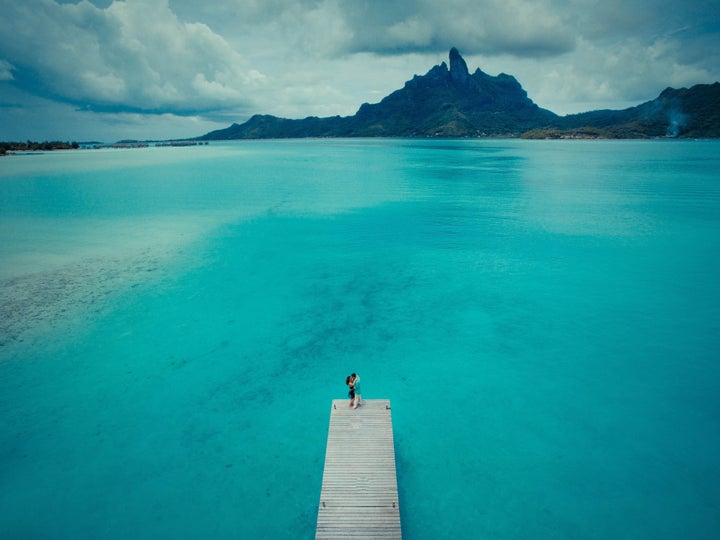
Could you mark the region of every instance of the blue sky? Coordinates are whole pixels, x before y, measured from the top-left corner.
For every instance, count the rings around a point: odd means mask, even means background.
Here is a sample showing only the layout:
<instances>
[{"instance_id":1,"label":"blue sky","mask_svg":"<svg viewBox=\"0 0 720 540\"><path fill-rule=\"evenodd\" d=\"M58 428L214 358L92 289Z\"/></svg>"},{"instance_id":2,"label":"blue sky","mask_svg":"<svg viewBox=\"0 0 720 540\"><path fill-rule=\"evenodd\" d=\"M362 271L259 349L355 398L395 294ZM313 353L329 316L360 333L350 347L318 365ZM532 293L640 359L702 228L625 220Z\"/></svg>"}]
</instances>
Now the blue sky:
<instances>
[{"instance_id":1,"label":"blue sky","mask_svg":"<svg viewBox=\"0 0 720 540\"><path fill-rule=\"evenodd\" d=\"M261 113L293 118L354 114L362 102L376 102L411 78L446 60L450 46L458 47L472 72L478 67L492 75L504 72L515 76L538 105L562 114L605 108L626 108L654 98L667 86L684 87L720 80L720 0L387 0L97 0L0 0L0 140L103 140L193 137Z\"/></svg>"}]
</instances>

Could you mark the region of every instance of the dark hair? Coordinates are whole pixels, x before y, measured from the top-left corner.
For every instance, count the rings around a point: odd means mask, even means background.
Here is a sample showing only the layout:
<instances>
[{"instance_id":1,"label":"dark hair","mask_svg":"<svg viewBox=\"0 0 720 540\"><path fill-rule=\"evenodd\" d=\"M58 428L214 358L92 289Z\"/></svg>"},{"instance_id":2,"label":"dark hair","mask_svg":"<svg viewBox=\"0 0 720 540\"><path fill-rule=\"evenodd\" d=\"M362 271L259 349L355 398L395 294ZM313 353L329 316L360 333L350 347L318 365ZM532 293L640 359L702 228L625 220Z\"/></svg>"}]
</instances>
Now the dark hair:
<instances>
[{"instance_id":1,"label":"dark hair","mask_svg":"<svg viewBox=\"0 0 720 540\"><path fill-rule=\"evenodd\" d=\"M357 377L356 373L352 373L351 376L351 377L355 378L353 377Z\"/></svg>"}]
</instances>

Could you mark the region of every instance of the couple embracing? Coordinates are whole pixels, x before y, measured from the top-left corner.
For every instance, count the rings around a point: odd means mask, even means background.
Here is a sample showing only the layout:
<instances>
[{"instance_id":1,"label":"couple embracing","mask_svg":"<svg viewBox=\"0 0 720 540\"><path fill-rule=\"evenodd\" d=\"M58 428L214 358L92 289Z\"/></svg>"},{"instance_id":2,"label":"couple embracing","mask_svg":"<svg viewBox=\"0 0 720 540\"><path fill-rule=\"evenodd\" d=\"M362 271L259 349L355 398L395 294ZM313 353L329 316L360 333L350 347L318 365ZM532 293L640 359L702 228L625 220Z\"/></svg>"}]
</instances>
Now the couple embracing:
<instances>
[{"instance_id":1,"label":"couple embracing","mask_svg":"<svg viewBox=\"0 0 720 540\"><path fill-rule=\"evenodd\" d=\"M349 388L348 396L350 400L349 406L354 409L361 405L362 400L361 395L360 379L358 375L353 372L350 376L346 377L346 383Z\"/></svg>"}]
</instances>

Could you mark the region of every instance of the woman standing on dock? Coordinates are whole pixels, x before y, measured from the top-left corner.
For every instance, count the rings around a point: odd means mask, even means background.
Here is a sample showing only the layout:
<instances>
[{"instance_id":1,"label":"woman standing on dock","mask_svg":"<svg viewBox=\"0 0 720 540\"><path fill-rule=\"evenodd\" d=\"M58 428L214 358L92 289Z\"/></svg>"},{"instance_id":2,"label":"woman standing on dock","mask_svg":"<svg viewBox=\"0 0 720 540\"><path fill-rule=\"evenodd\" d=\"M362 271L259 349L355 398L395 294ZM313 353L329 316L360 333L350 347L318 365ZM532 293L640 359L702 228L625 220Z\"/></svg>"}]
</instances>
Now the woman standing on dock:
<instances>
[{"instance_id":1,"label":"woman standing on dock","mask_svg":"<svg viewBox=\"0 0 720 540\"><path fill-rule=\"evenodd\" d=\"M352 385L354 393L354 399L350 402L354 410L361 405L362 400L361 396L360 377L355 373L351 374L352 381Z\"/></svg>"},{"instance_id":2,"label":"woman standing on dock","mask_svg":"<svg viewBox=\"0 0 720 540\"><path fill-rule=\"evenodd\" d=\"M353 380L352 376L347 376L346 379L346 384L349 388L348 395L350 402L349 400L349 405L352 409L355 396Z\"/></svg>"}]
</instances>

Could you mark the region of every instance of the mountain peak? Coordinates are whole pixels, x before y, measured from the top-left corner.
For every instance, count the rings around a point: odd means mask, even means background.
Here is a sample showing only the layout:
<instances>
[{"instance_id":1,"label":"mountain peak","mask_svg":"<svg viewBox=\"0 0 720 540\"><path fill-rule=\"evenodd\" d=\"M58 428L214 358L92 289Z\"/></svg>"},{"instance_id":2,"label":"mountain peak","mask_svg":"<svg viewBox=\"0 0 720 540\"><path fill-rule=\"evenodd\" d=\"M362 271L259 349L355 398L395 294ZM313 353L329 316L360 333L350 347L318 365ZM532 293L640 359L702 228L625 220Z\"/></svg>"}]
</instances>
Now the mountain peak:
<instances>
[{"instance_id":1,"label":"mountain peak","mask_svg":"<svg viewBox=\"0 0 720 540\"><path fill-rule=\"evenodd\" d=\"M450 71L450 78L456 81L462 81L466 80L470 77L467 65L457 49L454 47L449 51Z\"/></svg>"},{"instance_id":2,"label":"mountain peak","mask_svg":"<svg viewBox=\"0 0 720 540\"><path fill-rule=\"evenodd\" d=\"M666 89L658 99L623 111L597 111L561 117L536 105L514 77L503 73L493 76L484 73L478 68L472 75L468 71L467 64L454 46L449 53L449 66L444 62L434 66L424 75L416 75L400 89L393 92L375 104L363 103L354 116L321 118L311 117L296 120L256 115L241 125L234 124L229 128L208 133L199 140L262 138L329 137L461 137L516 136L524 134L529 137L599 136L628 138L673 136L690 137L720 137L720 82L713 85L698 85L690 89Z\"/></svg>"}]
</instances>

